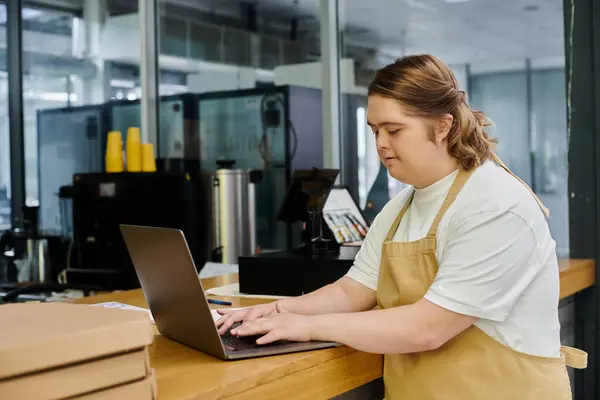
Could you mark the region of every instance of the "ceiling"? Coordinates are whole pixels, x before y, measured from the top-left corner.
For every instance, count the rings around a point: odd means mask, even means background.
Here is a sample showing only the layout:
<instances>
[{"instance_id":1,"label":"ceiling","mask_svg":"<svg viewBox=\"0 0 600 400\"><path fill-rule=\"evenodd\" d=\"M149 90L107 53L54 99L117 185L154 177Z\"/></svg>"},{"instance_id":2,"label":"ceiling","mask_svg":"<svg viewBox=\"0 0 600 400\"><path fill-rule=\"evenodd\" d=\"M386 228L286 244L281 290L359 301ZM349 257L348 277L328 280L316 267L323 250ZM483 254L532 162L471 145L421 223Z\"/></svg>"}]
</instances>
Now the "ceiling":
<instances>
[{"instance_id":1,"label":"ceiling","mask_svg":"<svg viewBox=\"0 0 600 400\"><path fill-rule=\"evenodd\" d=\"M526 58L539 59L564 59L563 0L471 0L465 1L447 0L340 0L340 22L345 29L345 39L353 44L377 49L380 56L384 58L424 52L432 53L452 64L471 63L500 63L520 61ZM320 2L316 0L256 0L259 8L278 9L282 12L293 12L303 15L318 15Z\"/></svg>"},{"instance_id":2,"label":"ceiling","mask_svg":"<svg viewBox=\"0 0 600 400\"><path fill-rule=\"evenodd\" d=\"M533 59L533 63L564 64L563 0L338 0L340 5L340 23L343 29L345 43L354 47L364 48L373 58L362 60L371 67L386 63L401 55L426 52L434 54L450 64L486 64L493 67L502 64L524 63L525 58ZM257 5L258 15L266 16L271 20L279 18L287 22L292 17L299 17L302 31L319 30L320 0L158 0L161 4L170 3L220 14L240 17L241 3L253 3ZM83 0L39 0L35 2L75 7L83 5ZM137 9L138 0L108 0L111 5L115 3L129 4Z\"/></svg>"}]
</instances>

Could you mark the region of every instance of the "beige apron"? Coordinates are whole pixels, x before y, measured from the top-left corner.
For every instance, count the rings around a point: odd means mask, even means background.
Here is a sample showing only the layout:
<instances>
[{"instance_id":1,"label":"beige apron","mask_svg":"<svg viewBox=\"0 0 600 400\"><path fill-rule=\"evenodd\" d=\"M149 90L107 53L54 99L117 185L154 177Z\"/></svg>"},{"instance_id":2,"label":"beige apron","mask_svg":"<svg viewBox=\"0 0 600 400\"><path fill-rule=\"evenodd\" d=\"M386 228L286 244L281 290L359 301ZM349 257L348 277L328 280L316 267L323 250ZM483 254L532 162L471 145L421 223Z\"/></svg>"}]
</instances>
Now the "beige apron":
<instances>
[{"instance_id":1,"label":"beige apron","mask_svg":"<svg viewBox=\"0 0 600 400\"><path fill-rule=\"evenodd\" d=\"M578 368L585 368L587 364L587 354L579 350L562 346L561 358L547 358L520 353L500 343L473 325L436 350L410 354L385 355L384 376L386 400L473 400L478 399L501 400L558 400L571 399L571 391L566 365ZM436 233L440 221L472 173L460 169L449 191L425 238L411 242L392 242L393 237L412 200L412 195L393 223L384 242L378 284L378 304L380 308L389 308L412 304L422 299L433 282L438 269L438 262L436 258ZM495 155L491 158L514 176Z\"/></svg>"}]
</instances>

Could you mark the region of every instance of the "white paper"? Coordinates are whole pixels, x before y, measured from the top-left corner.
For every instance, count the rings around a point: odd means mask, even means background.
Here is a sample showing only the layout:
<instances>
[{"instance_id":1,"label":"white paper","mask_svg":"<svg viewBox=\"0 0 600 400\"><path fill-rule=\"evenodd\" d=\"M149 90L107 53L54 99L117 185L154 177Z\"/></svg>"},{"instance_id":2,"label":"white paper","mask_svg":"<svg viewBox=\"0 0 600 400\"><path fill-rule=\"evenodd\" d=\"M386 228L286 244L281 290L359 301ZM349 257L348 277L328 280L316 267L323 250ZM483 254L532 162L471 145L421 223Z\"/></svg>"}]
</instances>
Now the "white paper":
<instances>
[{"instance_id":1,"label":"white paper","mask_svg":"<svg viewBox=\"0 0 600 400\"><path fill-rule=\"evenodd\" d=\"M239 283L234 283L227 285L221 286L206 290L206 293L219 296L240 297L252 298L275 299L282 299L288 297L288 296L261 295L253 295L249 294L241 293L239 287Z\"/></svg>"},{"instance_id":2,"label":"white paper","mask_svg":"<svg viewBox=\"0 0 600 400\"><path fill-rule=\"evenodd\" d=\"M229 274L238 273L239 272L239 268L237 264L226 264L210 262L206 262L200 272L199 277L202 279L212 277L220 276Z\"/></svg>"},{"instance_id":3,"label":"white paper","mask_svg":"<svg viewBox=\"0 0 600 400\"><path fill-rule=\"evenodd\" d=\"M153 324L154 320L151 312L147 309L118 302L112 302L105 302L101 303L91 304L93 306L98 306L106 308L116 308L126 310L132 310L137 311L146 312Z\"/></svg>"},{"instance_id":4,"label":"white paper","mask_svg":"<svg viewBox=\"0 0 600 400\"><path fill-rule=\"evenodd\" d=\"M114 302L108 302L92 304L90 305L94 306L98 306L108 308L115 308L127 310L132 310L137 311L146 312L153 324L154 320L150 310L143 308L122 303L112 301ZM221 318L216 309L211 309L211 313L214 321L216 321ZM223 307L224 309L233 310L238 310L241 308L233 308Z\"/></svg>"}]
</instances>

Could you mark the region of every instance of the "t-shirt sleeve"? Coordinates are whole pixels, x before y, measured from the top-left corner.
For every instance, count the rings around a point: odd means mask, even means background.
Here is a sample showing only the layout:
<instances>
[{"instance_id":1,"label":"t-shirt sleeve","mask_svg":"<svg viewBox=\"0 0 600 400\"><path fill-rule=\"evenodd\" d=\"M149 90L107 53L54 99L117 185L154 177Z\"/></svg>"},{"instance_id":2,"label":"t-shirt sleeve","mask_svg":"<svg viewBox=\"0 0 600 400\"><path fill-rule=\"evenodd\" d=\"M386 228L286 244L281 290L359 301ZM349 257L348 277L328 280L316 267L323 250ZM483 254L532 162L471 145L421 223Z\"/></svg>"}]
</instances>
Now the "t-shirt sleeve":
<instances>
[{"instance_id":1,"label":"t-shirt sleeve","mask_svg":"<svg viewBox=\"0 0 600 400\"><path fill-rule=\"evenodd\" d=\"M382 248L386 233L381 231L386 227L382 227L381 218L383 212L376 216L358 253L357 254L353 265L347 273L346 276L356 281L373 290L377 290L378 279Z\"/></svg>"},{"instance_id":2,"label":"t-shirt sleeve","mask_svg":"<svg viewBox=\"0 0 600 400\"><path fill-rule=\"evenodd\" d=\"M504 320L524 291L536 277L541 267L541 263L533 231L524 219L512 212L493 210L479 213L468 217L456 224L449 233L450 238L443 251L437 275L425 296L426 299L442 307L458 313L500 322Z\"/></svg>"}]
</instances>

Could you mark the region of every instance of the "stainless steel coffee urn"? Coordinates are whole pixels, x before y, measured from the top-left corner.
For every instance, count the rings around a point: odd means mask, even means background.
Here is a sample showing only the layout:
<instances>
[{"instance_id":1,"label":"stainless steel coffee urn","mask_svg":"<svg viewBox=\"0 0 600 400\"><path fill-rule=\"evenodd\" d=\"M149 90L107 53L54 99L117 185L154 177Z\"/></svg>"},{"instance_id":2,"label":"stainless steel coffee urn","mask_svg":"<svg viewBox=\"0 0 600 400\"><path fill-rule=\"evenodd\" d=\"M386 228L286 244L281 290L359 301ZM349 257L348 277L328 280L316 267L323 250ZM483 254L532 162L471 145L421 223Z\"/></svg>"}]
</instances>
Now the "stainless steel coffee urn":
<instances>
[{"instance_id":1,"label":"stainless steel coffee urn","mask_svg":"<svg viewBox=\"0 0 600 400\"><path fill-rule=\"evenodd\" d=\"M213 205L212 209L213 227L213 247L212 258L214 262L220 262L226 264L237 264L239 256L251 255L256 253L256 219L255 186L262 178L262 171L258 170L247 171L239 169L233 169L233 161L228 162L220 161L218 169L212 179L213 193Z\"/></svg>"}]
</instances>

